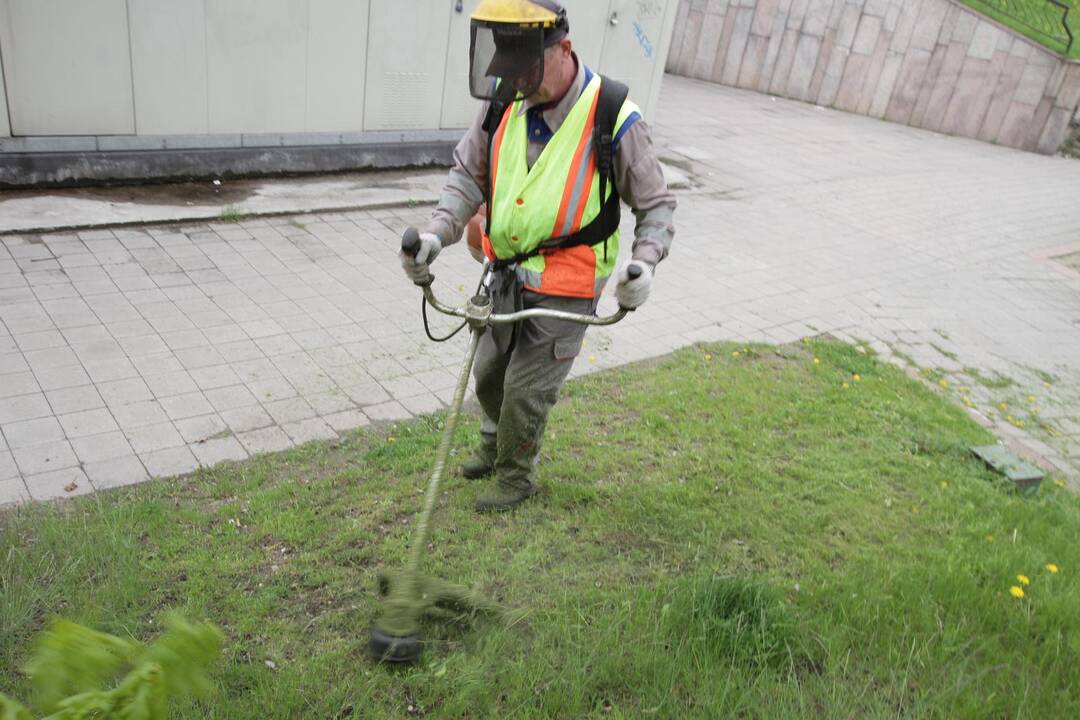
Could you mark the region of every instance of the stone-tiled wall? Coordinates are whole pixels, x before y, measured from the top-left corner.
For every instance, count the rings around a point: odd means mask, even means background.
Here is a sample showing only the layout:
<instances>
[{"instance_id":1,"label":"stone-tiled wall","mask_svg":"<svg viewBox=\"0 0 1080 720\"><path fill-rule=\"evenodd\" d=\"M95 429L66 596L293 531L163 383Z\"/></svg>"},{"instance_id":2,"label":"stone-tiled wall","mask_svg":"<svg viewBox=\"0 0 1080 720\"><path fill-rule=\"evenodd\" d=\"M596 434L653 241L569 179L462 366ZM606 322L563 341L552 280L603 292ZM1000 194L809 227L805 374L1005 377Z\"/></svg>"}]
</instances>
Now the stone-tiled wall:
<instances>
[{"instance_id":1,"label":"stone-tiled wall","mask_svg":"<svg viewBox=\"0 0 1080 720\"><path fill-rule=\"evenodd\" d=\"M1066 138L1070 121L1080 102L1080 63L1067 61L954 0L681 0L666 68L669 72L814 103L932 130L1053 154Z\"/></svg>"}]
</instances>

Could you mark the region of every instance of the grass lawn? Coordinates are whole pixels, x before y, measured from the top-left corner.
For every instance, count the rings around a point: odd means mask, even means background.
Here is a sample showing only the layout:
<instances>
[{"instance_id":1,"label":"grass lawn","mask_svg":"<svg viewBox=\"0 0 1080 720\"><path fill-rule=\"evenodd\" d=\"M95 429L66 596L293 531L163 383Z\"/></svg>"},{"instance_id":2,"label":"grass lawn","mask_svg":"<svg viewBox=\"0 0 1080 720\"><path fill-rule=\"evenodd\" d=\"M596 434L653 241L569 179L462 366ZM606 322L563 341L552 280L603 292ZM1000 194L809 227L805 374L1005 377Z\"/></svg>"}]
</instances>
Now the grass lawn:
<instances>
[{"instance_id":1,"label":"grass lawn","mask_svg":"<svg viewBox=\"0 0 1080 720\"><path fill-rule=\"evenodd\" d=\"M1060 0L1071 6L1067 20L1074 37L1071 48L1067 50L1067 35L1061 25L1062 16L1064 11L1046 0L962 0L965 4L1030 38L1058 53L1065 54L1071 58L1080 59L1080 0Z\"/></svg>"},{"instance_id":2,"label":"grass lawn","mask_svg":"<svg viewBox=\"0 0 1080 720\"><path fill-rule=\"evenodd\" d=\"M778 349L721 345L699 346L660 360L571 382L550 423L540 495L512 514L478 517L470 510L478 485L448 477L424 570L478 588L522 613L515 624L477 616L424 626L429 645L420 665L403 670L376 666L365 655L368 625L378 611L374 573L402 565L436 445L440 418L357 432L341 442L316 444L167 481L0 514L0 691L28 701L29 685L19 670L47 618L58 615L125 637L152 640L168 608L215 623L227 638L213 698L175 711L188 718L577 717L673 718L1080 717L1080 544L1080 500L1050 482L1034 498L1017 496L968 455L968 445L993 441L955 406L928 388L848 345L818 341ZM475 436L476 418L466 418L457 459Z\"/></svg>"}]
</instances>

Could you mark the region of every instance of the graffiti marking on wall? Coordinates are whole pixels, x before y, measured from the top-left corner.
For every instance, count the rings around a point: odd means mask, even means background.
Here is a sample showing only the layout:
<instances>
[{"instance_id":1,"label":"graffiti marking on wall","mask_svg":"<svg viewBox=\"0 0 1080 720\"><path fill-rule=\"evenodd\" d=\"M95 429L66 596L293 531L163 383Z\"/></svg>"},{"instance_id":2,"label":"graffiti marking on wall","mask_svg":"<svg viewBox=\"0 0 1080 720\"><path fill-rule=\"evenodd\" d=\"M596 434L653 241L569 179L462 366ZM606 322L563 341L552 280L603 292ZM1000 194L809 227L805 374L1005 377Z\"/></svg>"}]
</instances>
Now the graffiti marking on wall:
<instances>
[{"instance_id":1,"label":"graffiti marking on wall","mask_svg":"<svg viewBox=\"0 0 1080 720\"><path fill-rule=\"evenodd\" d=\"M633 23L634 31L639 44L644 52L646 58L651 58L653 54L653 46L641 24L635 19Z\"/></svg>"}]
</instances>

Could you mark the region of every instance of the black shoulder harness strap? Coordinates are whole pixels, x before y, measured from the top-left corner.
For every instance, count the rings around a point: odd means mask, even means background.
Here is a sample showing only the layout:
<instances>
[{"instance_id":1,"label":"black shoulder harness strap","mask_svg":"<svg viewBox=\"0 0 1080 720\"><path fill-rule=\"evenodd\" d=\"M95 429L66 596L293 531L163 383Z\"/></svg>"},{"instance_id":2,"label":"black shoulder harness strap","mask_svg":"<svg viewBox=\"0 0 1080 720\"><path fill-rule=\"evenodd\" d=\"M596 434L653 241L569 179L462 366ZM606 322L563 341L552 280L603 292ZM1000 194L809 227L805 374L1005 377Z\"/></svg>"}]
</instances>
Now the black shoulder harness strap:
<instances>
[{"instance_id":1,"label":"black shoulder harness strap","mask_svg":"<svg viewBox=\"0 0 1080 720\"><path fill-rule=\"evenodd\" d=\"M615 124L629 90L626 85L601 75L601 82L593 132L593 148L599 180L600 197L604 203L597 216L577 232L547 239L532 251L522 253L510 258L500 259L493 263L496 269L502 269L539 255L576 246L604 244L604 259L607 260L607 239L618 227L621 219L620 198L614 182L614 147ZM482 127L488 134L488 157L490 163L494 133L511 103L493 100L485 117ZM485 196L488 207L486 233L490 234L492 211L492 198L491 173L489 168L489 178ZM603 200L611 182L611 195Z\"/></svg>"}]
</instances>

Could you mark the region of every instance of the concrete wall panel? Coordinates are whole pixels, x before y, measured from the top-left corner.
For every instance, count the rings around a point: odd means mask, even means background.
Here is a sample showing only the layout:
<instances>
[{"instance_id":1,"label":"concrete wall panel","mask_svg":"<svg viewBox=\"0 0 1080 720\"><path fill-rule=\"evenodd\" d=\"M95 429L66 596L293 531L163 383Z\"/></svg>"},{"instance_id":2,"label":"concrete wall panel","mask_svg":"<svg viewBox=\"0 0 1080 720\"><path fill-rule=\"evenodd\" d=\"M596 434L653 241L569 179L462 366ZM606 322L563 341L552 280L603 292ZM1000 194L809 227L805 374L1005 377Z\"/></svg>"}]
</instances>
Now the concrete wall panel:
<instances>
[{"instance_id":1,"label":"concrete wall panel","mask_svg":"<svg viewBox=\"0 0 1080 720\"><path fill-rule=\"evenodd\" d=\"M803 34L800 38L796 50L795 59L787 83L785 96L806 101L810 100L809 92L815 63L821 46L821 39L812 35Z\"/></svg>"},{"instance_id":2,"label":"concrete wall panel","mask_svg":"<svg viewBox=\"0 0 1080 720\"><path fill-rule=\"evenodd\" d=\"M796 51L800 36L798 30L786 29L781 40L780 49L775 68L769 82L768 93L783 95L786 88L796 55Z\"/></svg>"},{"instance_id":3,"label":"concrete wall panel","mask_svg":"<svg viewBox=\"0 0 1080 720\"><path fill-rule=\"evenodd\" d=\"M874 46L870 59L870 64L860 92L857 106L855 112L865 115L869 114L875 95L876 89L880 82L887 54L888 42L887 34L879 30L878 42Z\"/></svg>"},{"instance_id":4,"label":"concrete wall panel","mask_svg":"<svg viewBox=\"0 0 1080 720\"><path fill-rule=\"evenodd\" d=\"M736 11L731 42L727 51L721 81L725 84L736 85L749 37L750 29L754 15L754 8L744 7Z\"/></svg>"},{"instance_id":5,"label":"concrete wall panel","mask_svg":"<svg viewBox=\"0 0 1080 720\"><path fill-rule=\"evenodd\" d=\"M706 13L702 15L701 31L698 38L698 51L690 72L690 76L701 79L707 79L711 77L716 60L717 51L722 37L726 16L722 14Z\"/></svg>"},{"instance_id":6,"label":"concrete wall panel","mask_svg":"<svg viewBox=\"0 0 1080 720\"><path fill-rule=\"evenodd\" d=\"M976 138L987 141L998 141L1002 125L1008 112L1026 64L1026 58L1010 56L1005 59L1004 66L998 80L994 95Z\"/></svg>"},{"instance_id":7,"label":"concrete wall panel","mask_svg":"<svg viewBox=\"0 0 1080 720\"><path fill-rule=\"evenodd\" d=\"M832 106L838 94L849 57L848 50L837 46L834 40L835 31L827 30L824 36L814 72L810 85L809 96L816 104L824 106Z\"/></svg>"},{"instance_id":8,"label":"concrete wall panel","mask_svg":"<svg viewBox=\"0 0 1080 720\"><path fill-rule=\"evenodd\" d=\"M873 117L883 119L887 110L889 101L895 88L904 56L887 51L883 64L882 70L877 83L873 90L873 96L868 113Z\"/></svg>"}]
</instances>

